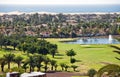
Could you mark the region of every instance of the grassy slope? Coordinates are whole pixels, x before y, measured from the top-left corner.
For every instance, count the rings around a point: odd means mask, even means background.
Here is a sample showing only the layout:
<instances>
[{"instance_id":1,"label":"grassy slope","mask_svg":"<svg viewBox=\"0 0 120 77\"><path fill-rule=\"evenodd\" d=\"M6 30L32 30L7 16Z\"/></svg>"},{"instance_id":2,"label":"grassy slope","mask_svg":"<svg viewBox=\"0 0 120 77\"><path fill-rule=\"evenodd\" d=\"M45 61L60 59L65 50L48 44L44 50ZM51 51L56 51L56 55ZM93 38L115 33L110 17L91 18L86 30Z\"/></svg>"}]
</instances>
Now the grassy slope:
<instances>
[{"instance_id":1,"label":"grassy slope","mask_svg":"<svg viewBox=\"0 0 120 77\"><path fill-rule=\"evenodd\" d=\"M81 62L76 62L75 64L79 66L78 70L79 69L81 71L86 71L87 69L94 68L98 70L101 66L103 66L108 63L119 64L120 62L113 57L117 57L118 56L119 58L119 55L111 51L116 50L114 49L109 47L109 45L87 45L71 44L67 44L59 42L59 41L64 40L66 40L66 39L45 39L50 42L58 45L58 49L59 53L64 55L63 59L59 60L59 62L62 62L69 63L69 56L68 58L65 54L66 50L74 49L74 51L78 54L74 57L78 60L81 60ZM71 40L72 39L68 39L67 40Z\"/></svg>"},{"instance_id":2,"label":"grassy slope","mask_svg":"<svg viewBox=\"0 0 120 77\"><path fill-rule=\"evenodd\" d=\"M119 55L111 51L115 50L114 49L109 47L109 45L87 45L71 44L67 44L59 42L59 41L68 40L74 40L72 39L68 38L70 39L45 39L48 41L54 44L57 44L58 46L59 56L56 55L55 57L55 61L56 59L58 63L63 63L63 62L67 64L72 65L69 62L70 57L69 59L69 57L65 55L66 50L74 49L74 51L78 54L74 57L78 60L80 60L80 61L75 63L75 65L77 65L80 67L76 70L79 70L81 72L86 72L88 69L93 68L97 70L103 66L107 63L110 63L119 64L120 62L113 57L117 57L118 56L119 58ZM14 55L23 55L21 56L25 57L25 59L27 58L25 53L17 51L13 51L12 49L11 53L12 52L16 54ZM4 56L2 55L9 52L10 52L10 51L8 51L0 50L0 57ZM60 66L59 65L58 69L61 70ZM51 55L47 55L51 58L52 58ZM11 64L15 66L17 65L15 64ZM67 70L72 70L71 68ZM120 46L119 44L118 46ZM12 65L11 67L13 67ZM7 68L7 65L6 66Z\"/></svg>"}]
</instances>

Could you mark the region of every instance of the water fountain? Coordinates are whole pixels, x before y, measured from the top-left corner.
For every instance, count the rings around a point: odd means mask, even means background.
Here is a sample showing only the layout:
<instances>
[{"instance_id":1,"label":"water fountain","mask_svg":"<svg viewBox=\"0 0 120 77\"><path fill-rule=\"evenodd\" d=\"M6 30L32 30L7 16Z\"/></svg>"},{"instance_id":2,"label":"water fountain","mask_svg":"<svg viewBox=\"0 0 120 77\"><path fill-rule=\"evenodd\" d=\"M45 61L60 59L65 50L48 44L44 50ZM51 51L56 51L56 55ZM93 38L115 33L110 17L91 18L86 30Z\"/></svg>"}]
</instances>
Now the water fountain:
<instances>
[{"instance_id":1,"label":"water fountain","mask_svg":"<svg viewBox=\"0 0 120 77\"><path fill-rule=\"evenodd\" d=\"M112 39L112 35L109 35L109 43L112 43L113 37Z\"/></svg>"},{"instance_id":2,"label":"water fountain","mask_svg":"<svg viewBox=\"0 0 120 77\"><path fill-rule=\"evenodd\" d=\"M113 40L112 35L109 35L109 41Z\"/></svg>"}]
</instances>

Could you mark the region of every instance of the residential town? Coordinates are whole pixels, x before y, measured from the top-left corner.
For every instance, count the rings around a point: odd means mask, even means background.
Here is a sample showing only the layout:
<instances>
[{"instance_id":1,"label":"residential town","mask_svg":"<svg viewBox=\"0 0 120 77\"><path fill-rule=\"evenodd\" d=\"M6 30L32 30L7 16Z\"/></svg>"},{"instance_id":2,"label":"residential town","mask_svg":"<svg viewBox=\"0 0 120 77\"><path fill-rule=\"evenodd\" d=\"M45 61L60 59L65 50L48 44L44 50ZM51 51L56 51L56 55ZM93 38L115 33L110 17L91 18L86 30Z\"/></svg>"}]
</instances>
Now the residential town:
<instances>
[{"instance_id":1,"label":"residential town","mask_svg":"<svg viewBox=\"0 0 120 77\"><path fill-rule=\"evenodd\" d=\"M119 35L120 33L120 13L94 13L89 14L85 13L73 14L69 13L65 14L61 13L26 13L20 13L19 15L17 14L4 14L0 15L0 33L5 34L3 35L9 36L9 35L18 33L22 35L34 36L43 37L72 37L89 36L102 36L111 34L115 35Z\"/></svg>"}]
</instances>

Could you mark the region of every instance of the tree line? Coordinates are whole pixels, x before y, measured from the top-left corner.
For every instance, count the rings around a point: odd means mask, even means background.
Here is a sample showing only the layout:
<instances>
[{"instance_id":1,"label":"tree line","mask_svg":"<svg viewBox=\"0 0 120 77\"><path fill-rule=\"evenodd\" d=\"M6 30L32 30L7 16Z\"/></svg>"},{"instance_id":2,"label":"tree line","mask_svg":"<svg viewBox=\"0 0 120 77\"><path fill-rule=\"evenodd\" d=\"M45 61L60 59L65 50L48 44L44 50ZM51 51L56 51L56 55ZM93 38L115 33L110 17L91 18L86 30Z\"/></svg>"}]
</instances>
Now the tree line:
<instances>
[{"instance_id":1,"label":"tree line","mask_svg":"<svg viewBox=\"0 0 120 77\"><path fill-rule=\"evenodd\" d=\"M38 40L37 37L27 36L21 36L14 34L10 36L5 36L1 34L0 33L1 38L0 39L0 44L1 48L5 47L3 48L7 49L7 46L12 46L15 51L16 47L18 47L16 48L24 52L31 53L31 54L38 53L44 55L51 54L53 58L57 52L57 45L55 44L51 44L51 43L44 40Z\"/></svg>"}]
</instances>

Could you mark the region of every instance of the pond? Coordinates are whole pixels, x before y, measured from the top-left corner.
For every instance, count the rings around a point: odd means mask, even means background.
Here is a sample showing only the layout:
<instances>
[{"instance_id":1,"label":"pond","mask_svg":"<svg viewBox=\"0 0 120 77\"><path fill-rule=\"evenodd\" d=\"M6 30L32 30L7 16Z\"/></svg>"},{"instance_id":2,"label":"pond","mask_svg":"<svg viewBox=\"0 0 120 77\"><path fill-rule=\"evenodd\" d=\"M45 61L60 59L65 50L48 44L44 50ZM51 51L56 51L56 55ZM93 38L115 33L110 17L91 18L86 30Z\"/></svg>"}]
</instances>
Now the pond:
<instances>
[{"instance_id":1,"label":"pond","mask_svg":"<svg viewBox=\"0 0 120 77\"><path fill-rule=\"evenodd\" d=\"M67 41L63 43L72 44L120 44L120 42L118 40L114 39L113 39L111 35L109 35L109 38L80 38L77 40L71 41Z\"/></svg>"}]
</instances>

